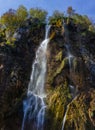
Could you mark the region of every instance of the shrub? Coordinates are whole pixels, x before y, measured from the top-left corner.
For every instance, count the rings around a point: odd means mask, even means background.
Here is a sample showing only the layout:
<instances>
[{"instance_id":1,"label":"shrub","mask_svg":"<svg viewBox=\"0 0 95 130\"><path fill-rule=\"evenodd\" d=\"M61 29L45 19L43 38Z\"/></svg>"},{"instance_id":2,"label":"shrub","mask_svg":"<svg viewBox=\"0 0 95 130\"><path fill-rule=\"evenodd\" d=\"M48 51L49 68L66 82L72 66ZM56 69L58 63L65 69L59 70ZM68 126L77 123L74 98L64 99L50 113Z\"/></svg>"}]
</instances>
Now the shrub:
<instances>
[{"instance_id":1,"label":"shrub","mask_svg":"<svg viewBox=\"0 0 95 130\"><path fill-rule=\"evenodd\" d=\"M36 8L37 9L31 8L29 11L29 15L33 18L38 19L42 22L45 22L46 21L47 13L45 10L40 9Z\"/></svg>"}]
</instances>

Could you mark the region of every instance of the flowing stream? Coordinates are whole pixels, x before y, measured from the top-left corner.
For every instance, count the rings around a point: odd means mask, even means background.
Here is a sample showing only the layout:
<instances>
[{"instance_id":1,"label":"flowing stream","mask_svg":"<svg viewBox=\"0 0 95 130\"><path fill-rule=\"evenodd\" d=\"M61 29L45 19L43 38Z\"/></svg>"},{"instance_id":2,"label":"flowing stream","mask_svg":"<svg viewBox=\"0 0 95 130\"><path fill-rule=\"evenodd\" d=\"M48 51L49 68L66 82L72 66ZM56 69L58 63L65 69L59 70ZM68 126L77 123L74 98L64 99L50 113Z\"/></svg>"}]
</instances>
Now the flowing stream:
<instances>
[{"instance_id":1,"label":"flowing stream","mask_svg":"<svg viewBox=\"0 0 95 130\"><path fill-rule=\"evenodd\" d=\"M70 52L69 45L67 43L65 46L67 51L67 55L69 66L70 74L72 70L72 58L74 57ZM66 122L66 118L68 110L69 103L66 108L66 109L63 119L62 125L62 129L60 130L64 130L65 122ZM73 89L74 91L74 86L70 85L69 85L72 95L73 99L74 97L73 92L74 94Z\"/></svg>"},{"instance_id":2,"label":"flowing stream","mask_svg":"<svg viewBox=\"0 0 95 130\"><path fill-rule=\"evenodd\" d=\"M69 64L69 69L71 74L72 66L72 59L75 57L71 54L70 49L70 45L68 43L66 44L65 45L67 52L67 56Z\"/></svg>"},{"instance_id":3,"label":"flowing stream","mask_svg":"<svg viewBox=\"0 0 95 130\"><path fill-rule=\"evenodd\" d=\"M91 76L89 77L91 82L93 80L93 76L95 76L95 60L94 62L92 54L88 51L84 45L81 45L80 47L80 51L83 58L85 59L87 68L88 68L89 71L90 69ZM74 71L72 71L73 69L72 62L73 58L76 58L72 55L71 50L72 48L71 47L69 37L69 33L66 23L63 22L63 24L65 32L65 36L66 42L65 40L66 44L65 42L65 47L67 51L67 55L69 66L70 75L71 77L71 73ZM65 113L63 119L62 126L61 130L64 130L66 121L66 117L68 112L69 106L70 103L76 99L78 95L76 95L76 89L73 85L69 84L69 89L70 87L72 97L72 101L67 105Z\"/></svg>"},{"instance_id":4,"label":"flowing stream","mask_svg":"<svg viewBox=\"0 0 95 130\"><path fill-rule=\"evenodd\" d=\"M46 31L45 38L40 45L36 53L36 57L32 66L32 71L30 81L28 87L27 95L27 99L25 100L24 100L23 104L24 112L24 116L22 124L22 130L43 130L44 128L44 118L46 106L44 100L46 96L46 94L44 88L46 72L47 64L47 60L46 56L47 46L49 42L50 38L49 40L48 35L50 28L50 26L46 26Z\"/></svg>"},{"instance_id":5,"label":"flowing stream","mask_svg":"<svg viewBox=\"0 0 95 130\"><path fill-rule=\"evenodd\" d=\"M61 130L64 130L65 125L66 121L66 117L68 112L70 103L71 103L75 100L76 100L79 95L76 95L72 100L67 106L67 108L63 119L62 128Z\"/></svg>"},{"instance_id":6,"label":"flowing stream","mask_svg":"<svg viewBox=\"0 0 95 130\"><path fill-rule=\"evenodd\" d=\"M64 116L62 126L62 130L64 130L64 128L66 120L67 113L68 111L67 112L68 108L68 107L67 105L67 109Z\"/></svg>"},{"instance_id":7,"label":"flowing stream","mask_svg":"<svg viewBox=\"0 0 95 130\"><path fill-rule=\"evenodd\" d=\"M71 53L70 49L69 38L69 33L65 23L64 23L63 27L64 25L65 35L66 41L65 46L67 51L67 55L69 66L70 75L71 75L72 67L72 60L74 57ZM66 109L63 119L62 126L61 130L64 130L65 125L66 121L66 117L68 112L69 105L71 102L67 105ZM75 94L74 96L75 92L74 87L75 86L69 85L70 91L71 89L72 97L72 102L75 98Z\"/></svg>"}]
</instances>

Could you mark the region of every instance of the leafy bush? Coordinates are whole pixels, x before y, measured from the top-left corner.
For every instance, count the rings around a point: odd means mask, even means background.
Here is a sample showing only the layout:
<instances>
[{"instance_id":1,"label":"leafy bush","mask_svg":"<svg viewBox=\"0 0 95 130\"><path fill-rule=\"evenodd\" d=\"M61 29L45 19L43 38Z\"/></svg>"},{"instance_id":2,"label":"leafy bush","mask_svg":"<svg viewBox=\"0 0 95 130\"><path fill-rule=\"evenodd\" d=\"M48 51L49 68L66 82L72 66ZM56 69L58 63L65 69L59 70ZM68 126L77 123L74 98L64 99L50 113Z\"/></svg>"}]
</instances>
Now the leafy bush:
<instances>
[{"instance_id":1,"label":"leafy bush","mask_svg":"<svg viewBox=\"0 0 95 130\"><path fill-rule=\"evenodd\" d=\"M2 15L0 20L0 24L7 29L14 30L16 28L17 24L17 20L16 11L12 9L11 9Z\"/></svg>"},{"instance_id":2,"label":"leafy bush","mask_svg":"<svg viewBox=\"0 0 95 130\"><path fill-rule=\"evenodd\" d=\"M60 12L57 10L56 9L51 17L49 17L50 24L57 25L55 26L60 26L62 23L64 18L64 14Z\"/></svg>"},{"instance_id":3,"label":"leafy bush","mask_svg":"<svg viewBox=\"0 0 95 130\"><path fill-rule=\"evenodd\" d=\"M16 10L18 11L11 9L10 9L5 13L1 16L0 20L0 24L8 30L14 31L16 29L20 26L27 17L28 15L27 9L23 6L21 6Z\"/></svg>"},{"instance_id":4,"label":"leafy bush","mask_svg":"<svg viewBox=\"0 0 95 130\"><path fill-rule=\"evenodd\" d=\"M43 10L36 8L37 9L31 8L29 11L29 15L33 18L39 19L41 22L45 22L47 16L47 12L44 10Z\"/></svg>"},{"instance_id":5,"label":"leafy bush","mask_svg":"<svg viewBox=\"0 0 95 130\"><path fill-rule=\"evenodd\" d=\"M21 25L26 18L27 18L28 14L28 12L26 8L22 5L20 6L19 7L16 12L17 20L19 25Z\"/></svg>"},{"instance_id":6,"label":"leafy bush","mask_svg":"<svg viewBox=\"0 0 95 130\"><path fill-rule=\"evenodd\" d=\"M90 31L94 33L95 33L95 27L93 25L89 25L89 31Z\"/></svg>"}]
</instances>

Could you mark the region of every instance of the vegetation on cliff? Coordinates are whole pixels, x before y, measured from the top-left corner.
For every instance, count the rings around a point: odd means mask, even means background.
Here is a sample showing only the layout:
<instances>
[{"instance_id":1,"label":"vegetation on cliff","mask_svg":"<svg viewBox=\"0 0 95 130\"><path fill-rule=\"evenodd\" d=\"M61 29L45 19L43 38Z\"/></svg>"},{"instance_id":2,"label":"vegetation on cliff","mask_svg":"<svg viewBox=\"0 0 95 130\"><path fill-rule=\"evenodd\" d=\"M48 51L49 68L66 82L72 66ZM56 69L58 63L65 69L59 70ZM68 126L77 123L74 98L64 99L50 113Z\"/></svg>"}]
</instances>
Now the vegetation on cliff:
<instances>
[{"instance_id":1,"label":"vegetation on cliff","mask_svg":"<svg viewBox=\"0 0 95 130\"><path fill-rule=\"evenodd\" d=\"M95 128L95 66L95 25L91 22L87 16L83 16L75 12L71 6L67 10L67 15L61 12L57 11L54 12L53 15L48 18L49 22L47 23L51 25L50 36L51 40L48 46L47 57L47 75L46 80L45 87L47 94L47 100L46 98L47 108L45 117L45 130L60 130L65 113L67 111L66 121L65 125L64 130L94 130ZM40 43L44 39L45 31L45 27L47 20L47 13L45 10L32 8L28 11L24 6L21 6L16 10L11 9L1 16L0 21L0 129L9 130L20 130L23 116L23 109L22 104L23 100L26 96L26 93L30 77L31 69L31 65L35 57L35 53ZM70 52L67 51L69 47ZM67 55L71 53L70 57ZM14 120L13 124L11 122Z\"/></svg>"}]
</instances>

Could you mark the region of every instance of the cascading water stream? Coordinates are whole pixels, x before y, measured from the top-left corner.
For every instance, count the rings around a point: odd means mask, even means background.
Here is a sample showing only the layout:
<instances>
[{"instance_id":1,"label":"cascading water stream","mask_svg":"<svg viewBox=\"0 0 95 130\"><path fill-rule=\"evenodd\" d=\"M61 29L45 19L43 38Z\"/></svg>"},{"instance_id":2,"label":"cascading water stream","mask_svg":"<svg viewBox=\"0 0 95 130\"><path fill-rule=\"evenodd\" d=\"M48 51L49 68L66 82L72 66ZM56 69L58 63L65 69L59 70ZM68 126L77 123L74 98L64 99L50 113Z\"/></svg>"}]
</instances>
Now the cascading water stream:
<instances>
[{"instance_id":1,"label":"cascading water stream","mask_svg":"<svg viewBox=\"0 0 95 130\"><path fill-rule=\"evenodd\" d=\"M65 37L66 41L65 46L67 51L67 55L69 66L70 75L71 75L72 67L72 59L75 57L71 54L70 50L69 37L68 29L67 28L65 23L63 24L65 32ZM66 118L68 110L69 103L66 108L66 109L63 119L62 126L61 130L64 130L64 127L66 122ZM71 89L72 97L72 102L75 98L75 93L74 86L70 85L69 84L70 91Z\"/></svg>"},{"instance_id":2,"label":"cascading water stream","mask_svg":"<svg viewBox=\"0 0 95 130\"><path fill-rule=\"evenodd\" d=\"M76 101L76 98L80 95L76 95L73 99L67 106L67 108L63 119L62 128L61 130L64 130L65 125L66 121L66 117L68 112L70 103L72 103L75 99Z\"/></svg>"},{"instance_id":3,"label":"cascading water stream","mask_svg":"<svg viewBox=\"0 0 95 130\"><path fill-rule=\"evenodd\" d=\"M65 39L66 41L65 45L67 52L67 56L69 63L70 73L72 68L71 69L71 64L72 58L75 56L72 55L70 49L71 51L71 47L69 43L70 43L69 38L69 32L66 24L63 20L63 25L65 32Z\"/></svg>"},{"instance_id":4,"label":"cascading water stream","mask_svg":"<svg viewBox=\"0 0 95 130\"><path fill-rule=\"evenodd\" d=\"M72 63L72 59L75 57L71 54L70 49L70 48L68 44L65 45L67 52L67 56L69 64L69 69L71 74L72 67L71 65Z\"/></svg>"},{"instance_id":5,"label":"cascading water stream","mask_svg":"<svg viewBox=\"0 0 95 130\"><path fill-rule=\"evenodd\" d=\"M63 120L62 126L62 130L64 130L65 122L66 122L67 110L66 110ZM68 107L68 106L67 105L67 107Z\"/></svg>"},{"instance_id":6,"label":"cascading water stream","mask_svg":"<svg viewBox=\"0 0 95 130\"><path fill-rule=\"evenodd\" d=\"M47 26L46 29L45 40L43 40L38 49L36 53L36 57L32 66L32 71L30 80L28 88L27 97L27 99L23 102L24 112L24 116L22 126L22 130L43 130L44 118L46 105L45 104L44 99L46 96L44 88L46 72L46 67L47 63L46 56L47 46L49 42L50 38L49 40L48 35L50 28L50 26Z\"/></svg>"}]
</instances>

